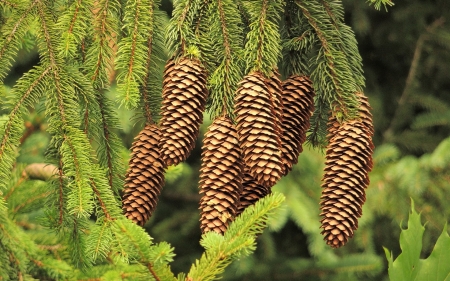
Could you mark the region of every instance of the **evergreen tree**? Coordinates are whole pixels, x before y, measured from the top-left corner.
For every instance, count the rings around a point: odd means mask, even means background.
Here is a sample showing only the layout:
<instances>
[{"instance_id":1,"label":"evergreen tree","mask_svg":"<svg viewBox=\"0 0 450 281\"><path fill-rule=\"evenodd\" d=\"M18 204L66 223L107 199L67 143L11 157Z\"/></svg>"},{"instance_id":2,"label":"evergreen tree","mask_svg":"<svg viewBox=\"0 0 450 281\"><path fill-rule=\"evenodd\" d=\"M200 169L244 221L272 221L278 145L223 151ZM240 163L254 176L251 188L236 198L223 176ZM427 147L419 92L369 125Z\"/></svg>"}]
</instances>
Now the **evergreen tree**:
<instances>
[{"instance_id":1,"label":"evergreen tree","mask_svg":"<svg viewBox=\"0 0 450 281\"><path fill-rule=\"evenodd\" d=\"M171 20L160 10L160 1L1 1L0 79L4 80L19 52L35 48L39 54L39 63L19 78L11 89L4 87L1 98L5 108L0 123L0 213L0 276L6 280L26 279L79 280L94 278L112 280L119 278L131 280L172 280L176 278L167 264L173 260L173 248L166 242L154 243L145 231L123 215L121 209L127 152L117 133L122 121L114 109L113 99L125 109L136 113L136 129L156 125L161 114L162 143L179 143L180 138L171 138L185 127L191 130L180 139L190 139L181 162L194 150L197 136L202 129L202 109L195 113L192 123L185 126L186 115L174 121L169 113L179 112L169 106L181 100L182 95L168 95L175 92L177 83L199 90L200 96L183 94L187 101L204 105L212 120L227 118L236 124L241 151L252 178L269 190L284 173L281 146L282 125L277 98L276 79L297 76L310 78L315 93L314 110L307 139L314 147L326 147L329 118L347 126L360 119L361 103L357 95L365 87L361 61L353 32L345 23L342 3L334 1L175 1ZM228 222L224 236L210 231L202 236L201 244L205 251L186 275L180 274L178 280L211 280L220 276L231 261L254 252L256 235L261 233L275 207L281 204L282 196L275 194L262 199ZM311 216L297 214L312 201L299 202L294 195L287 197L289 209L297 212L294 217L315 243L310 249L314 254L327 254L334 267L340 262L370 266L365 272L377 272L381 267L377 258L370 254L340 259L325 247L317 230L319 222L309 223ZM272 155L279 154L278 158L269 162L279 168L264 169L259 179L261 163L252 159L246 148L273 143ZM34 141L29 133L37 127L42 130L39 139L46 151L37 155L38 161L32 161L24 154ZM258 114L243 112L254 105L246 100L253 92L259 92L253 101L267 109L267 119L254 121ZM175 167L169 167L166 176L167 182L182 181L178 173L189 177L188 166L182 163ZM246 135L245 126L267 125L270 133L263 142L252 142L252 138L263 134L264 130ZM327 267L323 262L297 260L303 267L313 269ZM378 9L385 5L392 5L391 1L369 1ZM170 155L174 149L158 145L164 155ZM24 166L31 162L45 162L47 165ZM190 220L197 224L197 216L190 210ZM269 234L263 234L260 239L270 244ZM182 74L190 79L178 81L176 75ZM415 127L426 126L417 118ZM161 196L171 197L176 191ZM279 66L282 76L276 75ZM124 187L130 188L128 179ZM299 265L293 261L291 268ZM269 155L267 151L257 155Z\"/></svg>"}]
</instances>

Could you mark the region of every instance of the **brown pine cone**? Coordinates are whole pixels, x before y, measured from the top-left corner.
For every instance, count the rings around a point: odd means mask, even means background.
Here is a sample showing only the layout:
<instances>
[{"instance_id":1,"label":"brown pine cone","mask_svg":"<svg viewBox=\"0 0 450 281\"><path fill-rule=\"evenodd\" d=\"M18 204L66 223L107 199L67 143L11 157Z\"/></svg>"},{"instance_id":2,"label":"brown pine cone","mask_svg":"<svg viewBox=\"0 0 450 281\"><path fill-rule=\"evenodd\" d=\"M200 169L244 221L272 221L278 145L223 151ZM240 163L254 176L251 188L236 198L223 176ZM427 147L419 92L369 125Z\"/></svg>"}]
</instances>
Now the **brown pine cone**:
<instances>
[{"instance_id":1,"label":"brown pine cone","mask_svg":"<svg viewBox=\"0 0 450 281\"><path fill-rule=\"evenodd\" d=\"M343 246L353 235L358 226L358 219L362 214L362 206L366 199L365 190L369 183L368 173L372 170L373 164L372 160L373 146L371 138L367 133L366 127L361 121L353 120L342 124L336 131L335 135L331 138L327 147L326 156L326 166L324 170L321 201L322 233L327 244L335 248Z\"/></svg>"},{"instance_id":2,"label":"brown pine cone","mask_svg":"<svg viewBox=\"0 0 450 281\"><path fill-rule=\"evenodd\" d=\"M126 217L139 225L143 226L151 216L156 207L158 201L158 197L164 184L164 177L165 163L162 161L158 145L160 138L160 129L155 125L147 125L139 134L136 138L131 148L132 152L132 156L129 162L129 167L126 175L124 192L123 196L122 207Z\"/></svg>"},{"instance_id":3,"label":"brown pine cone","mask_svg":"<svg viewBox=\"0 0 450 281\"><path fill-rule=\"evenodd\" d=\"M210 125L203 141L202 162L200 172L200 191L203 195L200 201L201 218L200 219L202 232L214 231L223 234L227 228L229 223L235 218L239 202L239 198L242 188L242 181L243 165L235 127L227 117L221 117L214 120L214 122Z\"/></svg>"},{"instance_id":4,"label":"brown pine cone","mask_svg":"<svg viewBox=\"0 0 450 281\"><path fill-rule=\"evenodd\" d=\"M243 182L243 190L240 196L240 203L237 212L236 216L240 214L249 206L253 205L260 199L270 194L272 190L263 186L257 183L257 181L252 178L248 173L244 173Z\"/></svg>"},{"instance_id":5,"label":"brown pine cone","mask_svg":"<svg viewBox=\"0 0 450 281\"><path fill-rule=\"evenodd\" d=\"M273 186L282 177L281 155L275 126L276 120L270 94L266 85L264 76L260 73L254 72L246 76L239 84L235 99L235 113L240 147L242 151L244 162L249 174L260 184L269 188Z\"/></svg>"},{"instance_id":6,"label":"brown pine cone","mask_svg":"<svg viewBox=\"0 0 450 281\"><path fill-rule=\"evenodd\" d=\"M303 150L302 145L306 139L306 133L310 126L310 118L314 111L314 92L311 80L306 76L293 75L283 82L283 92L282 96L283 110L283 119L281 127L282 131L281 143L282 157L284 168L284 175L291 171L293 166L298 162L298 156Z\"/></svg>"},{"instance_id":7,"label":"brown pine cone","mask_svg":"<svg viewBox=\"0 0 450 281\"><path fill-rule=\"evenodd\" d=\"M163 85L163 98L161 110L161 118L160 125L162 134L160 144L161 154L163 159L167 165L176 165L181 162L186 160L194 147L199 131L199 127L203 120L203 113L205 109L205 104L208 93L206 86L206 73L203 67L199 61L184 58L177 62L170 61L166 64L165 69Z\"/></svg>"}]
</instances>

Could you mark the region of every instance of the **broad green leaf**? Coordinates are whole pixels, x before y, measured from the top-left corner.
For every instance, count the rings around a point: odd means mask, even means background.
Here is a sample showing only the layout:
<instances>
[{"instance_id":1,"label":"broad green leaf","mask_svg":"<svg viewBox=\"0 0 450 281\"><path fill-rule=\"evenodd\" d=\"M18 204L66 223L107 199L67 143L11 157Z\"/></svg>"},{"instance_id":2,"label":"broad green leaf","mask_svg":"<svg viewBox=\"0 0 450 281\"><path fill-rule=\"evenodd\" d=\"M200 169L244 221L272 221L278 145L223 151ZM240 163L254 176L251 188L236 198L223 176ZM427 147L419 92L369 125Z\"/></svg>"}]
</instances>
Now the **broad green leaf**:
<instances>
[{"instance_id":1,"label":"broad green leaf","mask_svg":"<svg viewBox=\"0 0 450 281\"><path fill-rule=\"evenodd\" d=\"M444 280L446 281L450 280L450 250L450 238L447 232L447 225L445 225L442 233L438 239L432 253L428 258L424 260L420 260L421 266L416 278L417 281L421 280L440 281Z\"/></svg>"},{"instance_id":2,"label":"broad green leaf","mask_svg":"<svg viewBox=\"0 0 450 281\"><path fill-rule=\"evenodd\" d=\"M419 281L423 280L432 281L450 281L450 238L447 232L447 225L445 225L441 235L438 239L432 253L427 259L420 259L420 255L422 247L422 238L425 228L420 221L420 215L414 209L414 205L412 202L412 210L408 222L408 228L402 231L400 237L400 246L403 252L394 260L392 254L385 247L385 251L389 266L388 274L389 273L390 280L408 280Z\"/></svg>"}]
</instances>

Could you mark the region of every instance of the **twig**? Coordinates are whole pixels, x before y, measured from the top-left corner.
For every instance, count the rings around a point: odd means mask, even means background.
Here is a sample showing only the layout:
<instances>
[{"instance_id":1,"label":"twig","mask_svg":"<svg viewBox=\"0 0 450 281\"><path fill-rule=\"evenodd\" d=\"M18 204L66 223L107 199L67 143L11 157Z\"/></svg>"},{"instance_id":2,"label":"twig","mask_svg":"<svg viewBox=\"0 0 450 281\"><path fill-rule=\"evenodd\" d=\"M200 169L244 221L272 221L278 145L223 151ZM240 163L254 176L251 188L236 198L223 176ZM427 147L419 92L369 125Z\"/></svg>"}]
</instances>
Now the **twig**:
<instances>
[{"instance_id":1,"label":"twig","mask_svg":"<svg viewBox=\"0 0 450 281\"><path fill-rule=\"evenodd\" d=\"M420 35L417 41L413 57L404 88L398 103L396 110L392 119L388 127L383 134L383 139L385 142L391 140L394 132L395 127L400 117L401 110L400 110L405 103L408 97L418 70L420 60L423 49L424 44L430 34L431 33L445 22L445 20L442 16L427 27L425 32Z\"/></svg>"}]
</instances>

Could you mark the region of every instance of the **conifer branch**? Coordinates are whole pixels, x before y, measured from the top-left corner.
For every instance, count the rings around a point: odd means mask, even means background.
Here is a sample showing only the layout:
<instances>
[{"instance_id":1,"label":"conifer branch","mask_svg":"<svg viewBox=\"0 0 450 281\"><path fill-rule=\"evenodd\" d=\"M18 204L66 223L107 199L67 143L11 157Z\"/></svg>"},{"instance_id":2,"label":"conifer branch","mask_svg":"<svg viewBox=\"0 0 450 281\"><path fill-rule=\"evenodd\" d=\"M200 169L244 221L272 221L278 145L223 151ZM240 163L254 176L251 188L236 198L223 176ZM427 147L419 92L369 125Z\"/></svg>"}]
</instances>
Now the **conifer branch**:
<instances>
[{"instance_id":1,"label":"conifer branch","mask_svg":"<svg viewBox=\"0 0 450 281\"><path fill-rule=\"evenodd\" d=\"M94 8L96 11L94 22L93 37L93 41L87 50L85 64L87 71L95 93L95 100L99 107L100 120L99 137L98 141L99 145L97 152L100 165L107 168L107 177L110 185L117 195L122 186L122 182L119 176L123 167L119 155L119 150L121 145L116 135L112 130L116 127L117 120L113 115L111 103L105 95L104 91L109 85L108 73L112 73L114 52L112 45L114 42L114 34L118 33L117 28L118 24L116 11L119 11L120 4L115 0L102 0L95 3Z\"/></svg>"},{"instance_id":2,"label":"conifer branch","mask_svg":"<svg viewBox=\"0 0 450 281\"><path fill-rule=\"evenodd\" d=\"M87 51L86 62L86 68L89 72L90 79L92 82L95 90L107 88L109 81L107 74L112 72L114 68L113 63L114 51L111 46L114 42L114 34L118 34L117 25L118 27L117 18L114 12L120 10L120 4L115 0L100 0L95 2L93 9L96 10L93 33L93 43Z\"/></svg>"},{"instance_id":3,"label":"conifer branch","mask_svg":"<svg viewBox=\"0 0 450 281\"><path fill-rule=\"evenodd\" d=\"M2 81L6 73L11 65L10 62L18 51L20 41L28 28L30 23L26 21L30 20L31 16L35 7L39 0L35 0L28 5L25 9L19 8L13 12L20 15L17 19L14 17L10 17L14 19L14 23L7 37L0 41L0 81ZM4 25L7 26L11 22L9 21ZM2 27L4 33L5 31L6 27ZM4 0L4 3L9 3L9 2ZM11 5L14 3L10 3Z\"/></svg>"},{"instance_id":4,"label":"conifer branch","mask_svg":"<svg viewBox=\"0 0 450 281\"><path fill-rule=\"evenodd\" d=\"M154 10L154 1L142 0L136 1L128 1L125 10L124 22L125 36L119 43L118 48L116 64L116 69L120 71L117 77L118 87L118 91L120 95L120 102L128 108L135 108L139 101L140 96L139 87L143 82L142 78L145 77L145 65L146 61L145 57L146 51L146 37L154 28L153 24Z\"/></svg>"},{"instance_id":5,"label":"conifer branch","mask_svg":"<svg viewBox=\"0 0 450 281\"><path fill-rule=\"evenodd\" d=\"M21 125L19 118L23 116L27 107L31 107L35 105L41 94L41 92L37 89L42 86L43 80L45 80L50 69L48 66L45 70L39 67L32 70L21 78L15 87L13 92L23 92L19 97L17 101L11 101L14 105L5 124L1 124L0 129L1 136L0 147L0 172L3 179L0 183L0 190L6 189L6 185L10 176L10 172L13 166L15 151L20 142L21 130Z\"/></svg>"},{"instance_id":6,"label":"conifer branch","mask_svg":"<svg viewBox=\"0 0 450 281\"><path fill-rule=\"evenodd\" d=\"M380 10L382 4L385 8L387 12L387 6L392 6L395 4L390 0L368 0L367 3L368 1L370 5L374 5L375 9Z\"/></svg>"},{"instance_id":7,"label":"conifer branch","mask_svg":"<svg viewBox=\"0 0 450 281\"><path fill-rule=\"evenodd\" d=\"M96 195L98 200L100 204L100 206L104 214L107 221L111 221L112 219L112 218L106 207L105 202L103 202L102 198L99 191L96 186L95 182L92 178L90 179L91 185L93 190L95 195Z\"/></svg>"},{"instance_id":8,"label":"conifer branch","mask_svg":"<svg viewBox=\"0 0 450 281\"><path fill-rule=\"evenodd\" d=\"M274 68L276 68L278 60L281 56L281 47L280 36L278 31L278 27L280 18L280 12L285 2L278 0L271 1L267 0L251 1L245 0L242 3L250 17L250 30L247 34L247 41L245 45L246 73L253 71L264 73L268 78Z\"/></svg>"},{"instance_id":9,"label":"conifer branch","mask_svg":"<svg viewBox=\"0 0 450 281\"><path fill-rule=\"evenodd\" d=\"M231 223L223 236L213 231L207 233L202 236L201 244L206 249L201 258L194 263L188 274L188 280L216 280L218 275L222 274L226 266L230 264L233 259L237 259L241 256L250 254L255 249L255 235L260 234L267 224L268 218L272 215L274 210L283 202L284 196L280 194L271 194L257 201L255 205L250 206Z\"/></svg>"},{"instance_id":10,"label":"conifer branch","mask_svg":"<svg viewBox=\"0 0 450 281\"><path fill-rule=\"evenodd\" d=\"M281 70L285 77L288 77L292 75L303 75L310 76L310 59L313 47L317 44L317 37L314 31L297 5L293 2L288 1L286 5L284 15L284 25L282 29L282 40L283 52Z\"/></svg>"},{"instance_id":11,"label":"conifer branch","mask_svg":"<svg viewBox=\"0 0 450 281\"><path fill-rule=\"evenodd\" d=\"M197 39L194 33L195 29L192 26L199 9L201 9L202 3L203 0L178 0L174 2L174 6L173 15L169 23L166 36L169 54L169 57L176 57L182 54L197 57L199 56L196 46L195 48Z\"/></svg>"},{"instance_id":12,"label":"conifer branch","mask_svg":"<svg viewBox=\"0 0 450 281\"><path fill-rule=\"evenodd\" d=\"M345 55L345 57L352 71L353 77L357 85L357 91L362 91L365 86L364 77L362 67L362 59L359 52L355 35L351 28L344 23L344 10L342 4L334 1L326 0L320 0L320 3L324 6L325 10L329 17L338 35L338 40L340 49Z\"/></svg>"},{"instance_id":13,"label":"conifer branch","mask_svg":"<svg viewBox=\"0 0 450 281\"><path fill-rule=\"evenodd\" d=\"M102 166L107 168L107 176L109 184L117 196L122 186L122 179L118 176L124 174L120 171L124 170L119 153L121 145L120 141L117 136L112 130L117 122L117 119L112 114L112 106L110 101L105 96L98 93L96 96L100 109L101 123L101 133L103 136L105 143L101 143L98 149L99 162Z\"/></svg>"},{"instance_id":14,"label":"conifer branch","mask_svg":"<svg viewBox=\"0 0 450 281\"><path fill-rule=\"evenodd\" d=\"M209 23L210 28L208 36L213 43L211 51L215 52L215 59L219 64L212 73L209 80L211 91L211 105L209 109L213 118L224 115L233 116L234 102L233 102L238 83L241 79L243 75L242 70L242 66L243 62L241 58L242 54L242 46L243 42L242 31L240 18L235 16L239 11L237 7L232 1L226 0L220 0L218 1L212 1L210 9L212 12L211 19L219 18L219 20L213 20Z\"/></svg>"},{"instance_id":15,"label":"conifer branch","mask_svg":"<svg viewBox=\"0 0 450 281\"><path fill-rule=\"evenodd\" d=\"M151 274L156 281L161 281L161 280L158 276L154 269L153 265L150 263L148 263L147 266L148 269Z\"/></svg>"},{"instance_id":16,"label":"conifer branch","mask_svg":"<svg viewBox=\"0 0 450 281\"><path fill-rule=\"evenodd\" d=\"M26 201L21 204L17 205L11 212L14 214L18 212L21 209L27 206L40 199L46 198L46 197L50 195L51 192L49 191L44 193L43 193L36 196L31 197L26 200Z\"/></svg>"},{"instance_id":17,"label":"conifer branch","mask_svg":"<svg viewBox=\"0 0 450 281\"><path fill-rule=\"evenodd\" d=\"M331 104L335 101L339 104L338 109L346 119L355 115L356 108L349 107L347 101L353 101L357 98L353 97L356 90L356 85L345 55L334 42L337 40L339 43L339 36L336 32L336 29L332 28L332 24L331 20L323 7L315 5L308 1L296 1L305 16L315 31L321 44L318 58L326 61L326 68L323 69L318 66L313 72L313 77L318 77L312 80L321 87L314 87L322 92L326 89L330 90L333 89L336 93L325 93L327 101ZM354 101L352 106L355 107ZM353 98L348 99L349 96Z\"/></svg>"},{"instance_id":18,"label":"conifer branch","mask_svg":"<svg viewBox=\"0 0 450 281\"><path fill-rule=\"evenodd\" d=\"M77 48L79 44L81 44L84 38L90 30L90 26L86 23L89 23L92 6L93 5L91 0L78 0L73 2L66 12L62 14L59 18L56 26L61 33L61 39L57 47L59 54L63 57L74 57L77 53Z\"/></svg>"},{"instance_id":19,"label":"conifer branch","mask_svg":"<svg viewBox=\"0 0 450 281\"><path fill-rule=\"evenodd\" d=\"M162 71L164 64L167 59L166 57L164 33L167 25L166 15L154 8L154 15L152 17L152 24L153 28L149 30L146 43L147 53L145 65L145 73L141 88L144 111L144 115L147 124L150 124L158 119L160 105L162 86Z\"/></svg>"}]
</instances>

